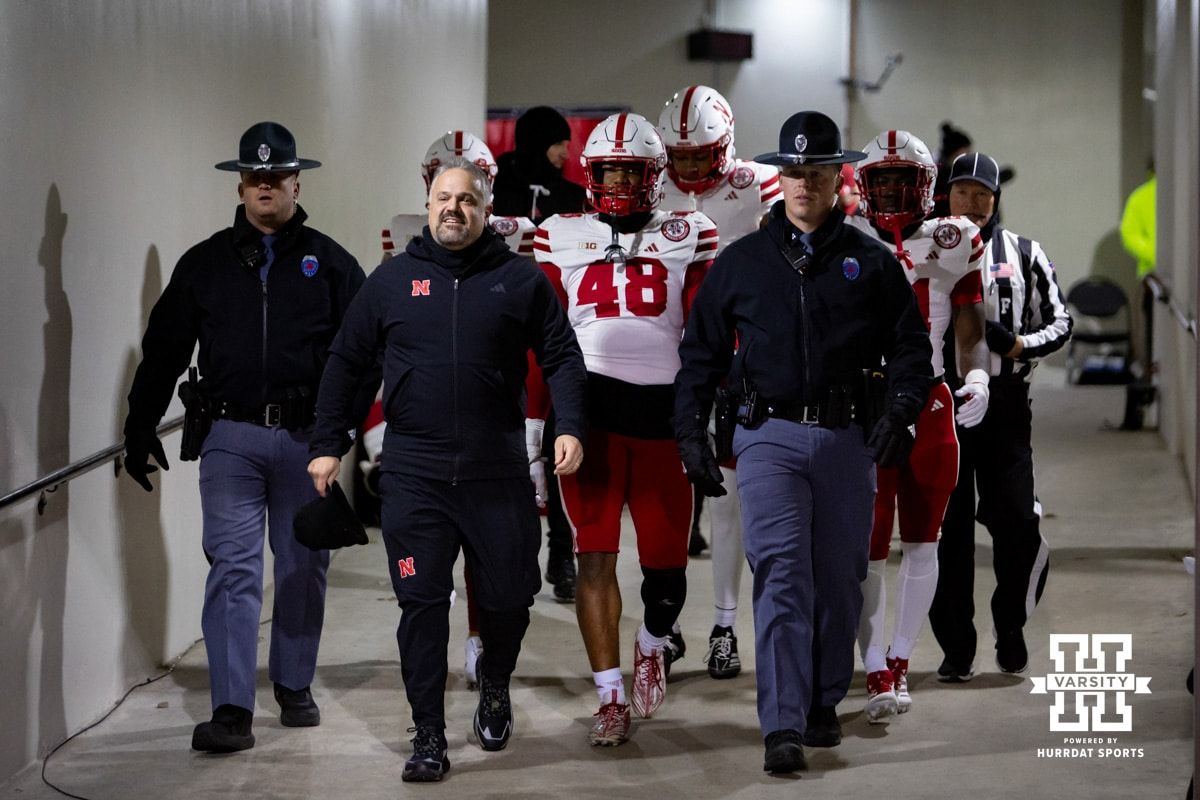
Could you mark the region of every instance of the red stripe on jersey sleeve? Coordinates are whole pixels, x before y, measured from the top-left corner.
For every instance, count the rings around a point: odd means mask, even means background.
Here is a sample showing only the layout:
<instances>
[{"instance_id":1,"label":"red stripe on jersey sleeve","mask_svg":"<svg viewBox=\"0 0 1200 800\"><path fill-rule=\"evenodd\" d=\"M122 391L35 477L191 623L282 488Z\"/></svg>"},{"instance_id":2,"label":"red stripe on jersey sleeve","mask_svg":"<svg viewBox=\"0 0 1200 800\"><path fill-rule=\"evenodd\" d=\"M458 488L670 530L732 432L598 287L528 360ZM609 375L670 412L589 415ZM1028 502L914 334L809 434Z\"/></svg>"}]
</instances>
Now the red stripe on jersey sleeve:
<instances>
[{"instance_id":1,"label":"red stripe on jersey sleeve","mask_svg":"<svg viewBox=\"0 0 1200 800\"><path fill-rule=\"evenodd\" d=\"M949 295L954 306L964 306L982 302L982 275L978 269L972 269L957 282Z\"/></svg>"},{"instance_id":2,"label":"red stripe on jersey sleeve","mask_svg":"<svg viewBox=\"0 0 1200 800\"><path fill-rule=\"evenodd\" d=\"M713 262L709 260L697 260L688 265L685 272L682 301L684 320L686 325L691 306L702 282Z\"/></svg>"},{"instance_id":3,"label":"red stripe on jersey sleeve","mask_svg":"<svg viewBox=\"0 0 1200 800\"><path fill-rule=\"evenodd\" d=\"M762 202L772 202L782 195L782 191L780 187L776 185L769 190L762 192L760 196Z\"/></svg>"},{"instance_id":4,"label":"red stripe on jersey sleeve","mask_svg":"<svg viewBox=\"0 0 1200 800\"><path fill-rule=\"evenodd\" d=\"M518 254L528 256L533 254L533 232L530 231L523 234L517 249Z\"/></svg>"},{"instance_id":5,"label":"red stripe on jersey sleeve","mask_svg":"<svg viewBox=\"0 0 1200 800\"><path fill-rule=\"evenodd\" d=\"M705 253L714 252L717 250L718 246L717 242L711 242L707 243L700 243L695 250L697 256L701 255Z\"/></svg>"},{"instance_id":6,"label":"red stripe on jersey sleeve","mask_svg":"<svg viewBox=\"0 0 1200 800\"><path fill-rule=\"evenodd\" d=\"M977 267L979 262L982 257L984 253L985 248L981 246L977 249L973 251L970 257L970 263Z\"/></svg>"},{"instance_id":7,"label":"red stripe on jersey sleeve","mask_svg":"<svg viewBox=\"0 0 1200 800\"><path fill-rule=\"evenodd\" d=\"M698 237L699 240L712 239L718 238L718 231L714 228L701 229Z\"/></svg>"}]
</instances>

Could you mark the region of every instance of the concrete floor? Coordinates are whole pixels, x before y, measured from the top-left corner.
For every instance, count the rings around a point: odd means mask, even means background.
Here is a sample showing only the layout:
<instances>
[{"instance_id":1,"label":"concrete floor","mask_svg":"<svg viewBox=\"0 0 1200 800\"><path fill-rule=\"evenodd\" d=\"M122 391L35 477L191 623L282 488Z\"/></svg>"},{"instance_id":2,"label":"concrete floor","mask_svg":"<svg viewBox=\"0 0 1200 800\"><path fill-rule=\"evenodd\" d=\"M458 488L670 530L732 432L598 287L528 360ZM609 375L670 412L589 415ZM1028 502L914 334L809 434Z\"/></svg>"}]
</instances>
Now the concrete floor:
<instances>
[{"instance_id":1,"label":"concrete floor","mask_svg":"<svg viewBox=\"0 0 1200 800\"><path fill-rule=\"evenodd\" d=\"M839 711L845 730L844 744L834 750L808 750L810 770L795 778L773 778L761 772L762 746L755 713L752 637L747 579L739 622L745 671L736 680L709 680L700 661L711 624L711 579L707 559L695 560L690 570L690 597L682 619L690 651L676 667L661 718L637 724L632 742L617 749L591 749L584 740L596 702L571 605L556 604L547 589L540 595L513 687L517 733L506 751L487 755L467 739L475 698L455 673L461 670L465 607L452 609L451 680L446 693L452 770L443 785L412 787L399 781L410 737L393 636L397 615L378 539L337 555L331 571L327 625L314 690L325 720L319 729L283 729L263 671L255 722L256 748L233 756L203 756L189 751L191 729L209 714L204 649L193 646L170 676L133 694L108 720L59 751L48 767L49 778L67 791L89 798L327 797L378 798L440 793L458 797L685 797L1096 798L1182 798L1191 769L1190 699L1183 686L1192 653L1192 581L1179 562L1191 550L1193 517L1189 491L1177 460L1164 452L1155 434L1104 431L1104 420L1120 421L1124 393L1118 388L1063 388L1061 373L1043 368L1034 396L1038 489L1047 514L1043 529L1052 549L1052 570L1043 601L1027 630L1033 676L1050 672L1048 633L1133 633L1133 657L1126 670L1152 677L1151 694L1131 696L1133 732L1116 734L1049 733L1049 696L1032 695L1030 678L999 674L992 663L986 611L992 583L987 532L979 528L977 607L982 609L979 675L969 684L946 687L933 678L941 654L927 628L913 659L913 711L885 727L868 726L861 713L864 691L861 672ZM1067 735L1117 737L1117 746L1142 749L1137 758L1038 758L1037 748L1061 747ZM638 620L636 559L626 557L620 570L626 605L622 634L630 642ZM37 765L0 788L0 797L47 798L59 796L39 782Z\"/></svg>"}]
</instances>

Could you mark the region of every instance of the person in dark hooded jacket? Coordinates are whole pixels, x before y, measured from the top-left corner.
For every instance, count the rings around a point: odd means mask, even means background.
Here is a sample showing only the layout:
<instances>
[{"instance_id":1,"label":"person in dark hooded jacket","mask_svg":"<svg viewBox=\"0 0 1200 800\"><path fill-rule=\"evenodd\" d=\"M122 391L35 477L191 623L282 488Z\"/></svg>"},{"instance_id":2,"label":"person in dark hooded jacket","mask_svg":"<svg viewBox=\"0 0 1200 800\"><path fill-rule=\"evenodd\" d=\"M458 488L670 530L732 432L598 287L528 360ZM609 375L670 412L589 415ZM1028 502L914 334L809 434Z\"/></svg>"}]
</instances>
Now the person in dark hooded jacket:
<instances>
[{"instance_id":1,"label":"person in dark hooded jacket","mask_svg":"<svg viewBox=\"0 0 1200 800\"><path fill-rule=\"evenodd\" d=\"M565 117L549 106L537 106L527 110L516 122L515 150L502 155L497 159L498 171L494 186L494 213L501 216L527 216L538 224L549 216L560 213L576 213L586 210L585 189L562 176L562 169L567 157L567 148L572 134Z\"/></svg>"},{"instance_id":2,"label":"person in dark hooded jacket","mask_svg":"<svg viewBox=\"0 0 1200 800\"><path fill-rule=\"evenodd\" d=\"M581 350L551 283L531 261L516 254L485 224L491 207L486 174L469 160L451 157L434 178L429 198L429 225L397 256L379 265L355 298L333 343L317 398L317 419L310 443L309 471L318 492L324 495L351 443L346 432L356 425L351 402L361 381L382 355L386 429L381 468L382 530L392 582L402 613L397 633L403 678L415 725L414 752L403 770L404 781L439 781L448 767L444 701L452 571L460 548L465 551L478 601L484 653L479 666L479 702L474 721L475 736L484 750L502 750L512 733L513 717L508 688L540 581L538 559L540 528L525 441L525 382L531 349L551 389L559 414L555 454L556 474L573 473L582 461L583 401L587 378Z\"/></svg>"}]
</instances>

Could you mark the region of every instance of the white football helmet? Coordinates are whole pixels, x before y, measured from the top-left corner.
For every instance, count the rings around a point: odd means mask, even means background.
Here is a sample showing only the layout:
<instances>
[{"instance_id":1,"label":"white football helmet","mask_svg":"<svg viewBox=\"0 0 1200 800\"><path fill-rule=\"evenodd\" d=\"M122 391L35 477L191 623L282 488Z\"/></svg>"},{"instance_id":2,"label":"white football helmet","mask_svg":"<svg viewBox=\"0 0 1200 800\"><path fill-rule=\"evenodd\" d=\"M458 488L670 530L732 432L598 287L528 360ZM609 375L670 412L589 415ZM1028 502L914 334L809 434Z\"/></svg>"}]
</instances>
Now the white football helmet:
<instances>
[{"instance_id":1,"label":"white football helmet","mask_svg":"<svg viewBox=\"0 0 1200 800\"><path fill-rule=\"evenodd\" d=\"M636 113L622 113L609 116L594 128L581 155L581 163L585 170L587 198L599 212L619 216L653 210L663 197L663 171L666 164L666 152L658 133L648 120ZM636 187L628 183L605 185L603 167L609 164L617 164L634 167L642 178Z\"/></svg>"},{"instance_id":2,"label":"white football helmet","mask_svg":"<svg viewBox=\"0 0 1200 800\"><path fill-rule=\"evenodd\" d=\"M668 153L667 171L674 183L683 191L701 193L715 186L732 166L734 157L734 117L729 104L719 92L707 86L693 85L678 92L667 102L659 117L658 130ZM711 153L712 169L707 175L690 179L683 178L677 173L673 158L676 151L706 151Z\"/></svg>"},{"instance_id":3,"label":"white football helmet","mask_svg":"<svg viewBox=\"0 0 1200 800\"><path fill-rule=\"evenodd\" d=\"M937 173L936 163L924 142L909 132L901 130L889 130L881 133L864 147L867 157L857 164L857 177L867 217L882 228L901 229L924 219L933 209L933 196ZM894 169L904 170L897 181L881 179L881 171Z\"/></svg>"},{"instance_id":4,"label":"white football helmet","mask_svg":"<svg viewBox=\"0 0 1200 800\"><path fill-rule=\"evenodd\" d=\"M434 175L438 167L450 157L455 156L467 158L481 168L488 176L489 184L494 182L498 169L492 153L483 141L469 132L456 130L448 132L433 142L427 150L421 165L422 176L425 182L426 190L430 189Z\"/></svg>"}]
</instances>

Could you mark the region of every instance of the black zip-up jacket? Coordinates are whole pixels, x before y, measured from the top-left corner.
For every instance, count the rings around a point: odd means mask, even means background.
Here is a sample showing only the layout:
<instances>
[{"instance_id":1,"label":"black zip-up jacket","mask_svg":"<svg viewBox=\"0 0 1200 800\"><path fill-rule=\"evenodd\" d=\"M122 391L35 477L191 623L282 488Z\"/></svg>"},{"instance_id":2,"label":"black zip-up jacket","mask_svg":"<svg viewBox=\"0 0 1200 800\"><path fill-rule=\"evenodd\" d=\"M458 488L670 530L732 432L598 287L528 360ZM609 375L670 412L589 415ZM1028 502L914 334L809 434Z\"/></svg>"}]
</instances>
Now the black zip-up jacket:
<instances>
[{"instance_id":1,"label":"black zip-up jacket","mask_svg":"<svg viewBox=\"0 0 1200 800\"><path fill-rule=\"evenodd\" d=\"M499 236L486 227L480 240L457 254L433 242L428 229L408 243L405 251L376 268L351 306L333 345L318 396L316 426L309 443L312 456L341 456L351 445L346 432L357 422L348 415L350 400L360 375L383 354L385 436L381 469L449 481L509 478L529 475L525 444L525 381L528 369L528 351L532 350L550 387L558 417L556 432L583 438L586 374L581 349L550 282L531 260L514 254Z\"/></svg>"},{"instance_id":2,"label":"black zip-up jacket","mask_svg":"<svg viewBox=\"0 0 1200 800\"><path fill-rule=\"evenodd\" d=\"M136 371L130 393L125 432L154 429L170 404L176 381L190 363L197 340L199 344L198 366L206 396L250 409L284 399L286 389L306 387L314 393L319 383L328 348L354 295L366 278L355 258L326 235L304 225L307 215L298 205L292 218L279 230L272 248L276 256L265 281L261 281L262 233L246 220L244 205L238 205L233 226L190 248L180 259L165 290L153 308L142 344L143 358Z\"/></svg>"},{"instance_id":3,"label":"black zip-up jacket","mask_svg":"<svg viewBox=\"0 0 1200 800\"><path fill-rule=\"evenodd\" d=\"M784 215L784 200L773 206L767 227L730 244L715 261L694 300L680 349L681 367L676 379L675 428L679 436L706 424L717 383L728 374L730 387L739 391L744 377L766 404L820 405L831 385L860 383L863 369L879 367L881 356L887 359L888 403L902 395L919 410L928 396L932 378L930 337L901 265L886 247L843 222L845 216L836 208L812 236L813 254L802 272L794 268L781 249L793 228Z\"/></svg>"}]
</instances>

